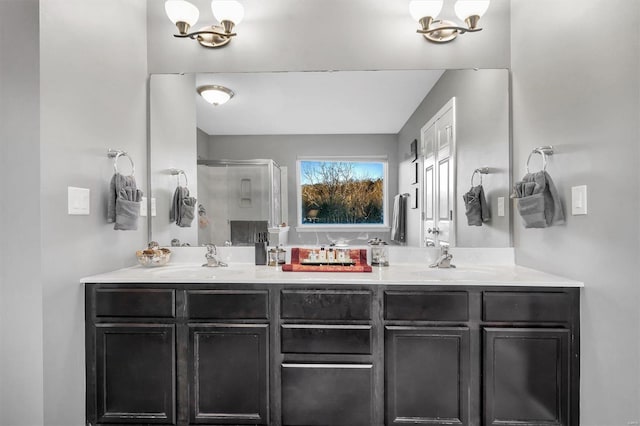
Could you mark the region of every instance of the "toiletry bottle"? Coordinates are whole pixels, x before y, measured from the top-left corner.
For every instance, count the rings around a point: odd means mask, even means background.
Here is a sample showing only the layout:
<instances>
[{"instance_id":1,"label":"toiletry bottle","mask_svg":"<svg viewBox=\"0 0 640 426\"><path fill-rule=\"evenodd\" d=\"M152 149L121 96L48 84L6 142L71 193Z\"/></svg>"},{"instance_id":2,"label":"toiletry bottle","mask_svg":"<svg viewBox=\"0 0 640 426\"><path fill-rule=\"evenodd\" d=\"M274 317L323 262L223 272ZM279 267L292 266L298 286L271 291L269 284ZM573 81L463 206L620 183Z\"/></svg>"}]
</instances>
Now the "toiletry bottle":
<instances>
[{"instance_id":1,"label":"toiletry bottle","mask_svg":"<svg viewBox=\"0 0 640 426\"><path fill-rule=\"evenodd\" d=\"M335 262L335 253L333 248L330 248L327 255L328 261L329 263Z\"/></svg>"},{"instance_id":2,"label":"toiletry bottle","mask_svg":"<svg viewBox=\"0 0 640 426\"><path fill-rule=\"evenodd\" d=\"M318 259L320 262L325 262L327 258L326 255L326 251L324 247L321 247L320 250L319 254Z\"/></svg>"}]
</instances>

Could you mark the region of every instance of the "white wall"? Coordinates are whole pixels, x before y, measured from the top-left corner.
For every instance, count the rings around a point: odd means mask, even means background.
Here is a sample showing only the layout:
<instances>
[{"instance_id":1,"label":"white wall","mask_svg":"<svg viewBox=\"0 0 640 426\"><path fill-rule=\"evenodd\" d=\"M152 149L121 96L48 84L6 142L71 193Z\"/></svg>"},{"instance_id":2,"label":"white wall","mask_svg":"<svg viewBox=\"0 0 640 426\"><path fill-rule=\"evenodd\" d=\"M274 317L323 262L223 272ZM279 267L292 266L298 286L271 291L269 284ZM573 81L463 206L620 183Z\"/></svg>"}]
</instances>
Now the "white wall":
<instances>
[{"instance_id":1,"label":"white wall","mask_svg":"<svg viewBox=\"0 0 640 426\"><path fill-rule=\"evenodd\" d=\"M415 31L419 26L408 13L408 1L388 0L241 0L245 7L245 18L236 28L238 35L228 46L215 50L205 49L193 41L173 37L176 29L166 16L162 1L150 0L148 4L149 14L149 72L154 73L237 71L271 71L401 69L487 68L509 68L509 0L493 0L490 9L481 21L483 32L461 36L457 41L443 46L429 43ZM191 0L200 9L200 20L194 27L199 28L214 22L209 0ZM453 9L454 1L446 1L441 16L456 19Z\"/></svg>"},{"instance_id":2,"label":"white wall","mask_svg":"<svg viewBox=\"0 0 640 426\"><path fill-rule=\"evenodd\" d=\"M410 144L415 138L420 148L421 129L452 97L456 97L456 198L454 202L456 213L456 245L462 247L507 247L511 246L510 229L510 212L507 208L503 217L497 216L498 197L504 197L507 203L510 191L510 142L509 75L507 69L497 70L450 70L446 71L400 131L398 137L399 178L400 192L414 193L410 190L418 185L411 185L408 172L412 165L410 155ZM471 175L475 169L484 166L490 167L490 174L483 175L483 185L491 213L491 220L480 227L468 226L462 195L469 190ZM409 209L407 227L408 243L417 247L420 243L420 228L421 224L420 209ZM423 181L421 168L419 182ZM480 182L476 175L475 184Z\"/></svg>"},{"instance_id":3,"label":"white wall","mask_svg":"<svg viewBox=\"0 0 640 426\"><path fill-rule=\"evenodd\" d=\"M4 187L3 199L0 205L0 424L10 426L29 426L43 424L43 345L41 259L40 187L39 124L39 59L38 0L1 0L0 5L0 179Z\"/></svg>"},{"instance_id":4,"label":"white wall","mask_svg":"<svg viewBox=\"0 0 640 426\"><path fill-rule=\"evenodd\" d=\"M136 179L139 187L146 188L146 137L147 105L146 2L142 0L48 0L40 2L40 39L41 139L40 144L41 178L42 267L44 306L44 415L46 425L69 426L85 424L84 391L84 311L83 288L78 281L81 277L135 264L135 250L145 246L147 239L146 220L140 220L137 231L116 231L106 221L106 198L113 167L106 154L108 148L127 150L136 163ZM91 189L91 214L87 216L67 216L67 186L77 186Z\"/></svg>"},{"instance_id":5,"label":"white wall","mask_svg":"<svg viewBox=\"0 0 640 426\"><path fill-rule=\"evenodd\" d=\"M638 170L639 147L640 71L640 2L624 0L512 0L512 48L514 179L519 179L525 171L524 164L533 147L549 144L554 145L556 152L550 160L548 170L560 191L568 217L566 225L545 229L523 229L520 218L516 216L514 238L517 263L585 281L581 302L581 426L618 426L640 421L640 318L638 314L640 295L638 272L640 231L638 218L640 176ZM571 186L588 184L588 216L570 216L570 196ZM584 30L597 28L607 22L615 22L615 32Z\"/></svg>"}]
</instances>

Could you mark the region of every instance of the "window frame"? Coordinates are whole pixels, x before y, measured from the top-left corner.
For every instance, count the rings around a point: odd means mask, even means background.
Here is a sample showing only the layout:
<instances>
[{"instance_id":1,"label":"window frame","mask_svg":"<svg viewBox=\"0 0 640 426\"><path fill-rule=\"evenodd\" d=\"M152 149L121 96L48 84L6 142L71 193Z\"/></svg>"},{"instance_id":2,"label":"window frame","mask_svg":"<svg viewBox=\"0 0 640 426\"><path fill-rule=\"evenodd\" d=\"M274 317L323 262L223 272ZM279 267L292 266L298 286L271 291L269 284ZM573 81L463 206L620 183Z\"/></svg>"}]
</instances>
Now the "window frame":
<instances>
[{"instance_id":1,"label":"window frame","mask_svg":"<svg viewBox=\"0 0 640 426\"><path fill-rule=\"evenodd\" d=\"M384 232L390 230L390 215L388 198L389 172L388 156L301 156L296 158L296 232L316 232L320 231L335 232L349 232L372 231ZM382 163L383 167L383 223L379 224L316 224L302 223L302 196L301 173L301 164L303 161L334 162L371 162Z\"/></svg>"}]
</instances>

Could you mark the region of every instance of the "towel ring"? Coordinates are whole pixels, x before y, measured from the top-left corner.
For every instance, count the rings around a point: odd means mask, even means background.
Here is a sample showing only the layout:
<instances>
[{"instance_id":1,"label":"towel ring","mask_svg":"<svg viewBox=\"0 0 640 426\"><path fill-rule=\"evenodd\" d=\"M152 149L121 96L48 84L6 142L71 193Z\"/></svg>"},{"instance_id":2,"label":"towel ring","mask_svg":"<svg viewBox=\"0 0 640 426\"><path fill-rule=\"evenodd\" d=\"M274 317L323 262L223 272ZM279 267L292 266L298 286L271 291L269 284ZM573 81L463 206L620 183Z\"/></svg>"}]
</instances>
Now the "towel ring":
<instances>
[{"instance_id":1,"label":"towel ring","mask_svg":"<svg viewBox=\"0 0 640 426\"><path fill-rule=\"evenodd\" d=\"M188 187L188 178L184 170L178 169L172 169L171 172L172 175L176 175L177 177L177 184L179 187L180 183L180 175L184 176L185 183L185 187Z\"/></svg>"},{"instance_id":2,"label":"towel ring","mask_svg":"<svg viewBox=\"0 0 640 426\"><path fill-rule=\"evenodd\" d=\"M474 179L476 174L480 174L480 185L482 185L482 175L484 174L488 174L489 172L489 167L484 167L476 169L475 169L471 177L471 187L475 186L474 185Z\"/></svg>"},{"instance_id":3,"label":"towel ring","mask_svg":"<svg viewBox=\"0 0 640 426\"><path fill-rule=\"evenodd\" d=\"M542 157L542 171L546 171L547 164L547 160L546 155L553 155L554 151L552 146L541 146L543 147L538 147L533 150L529 155L527 160L526 167L527 173L530 173L529 164L533 154L540 154Z\"/></svg>"},{"instance_id":4,"label":"towel ring","mask_svg":"<svg viewBox=\"0 0 640 426\"><path fill-rule=\"evenodd\" d=\"M131 172L130 176L134 176L135 172L135 165L132 159L126 151L116 150L109 149L107 154L109 158L114 158L113 168L115 173L119 173L117 164L120 157L125 157L129 160L131 168Z\"/></svg>"}]
</instances>

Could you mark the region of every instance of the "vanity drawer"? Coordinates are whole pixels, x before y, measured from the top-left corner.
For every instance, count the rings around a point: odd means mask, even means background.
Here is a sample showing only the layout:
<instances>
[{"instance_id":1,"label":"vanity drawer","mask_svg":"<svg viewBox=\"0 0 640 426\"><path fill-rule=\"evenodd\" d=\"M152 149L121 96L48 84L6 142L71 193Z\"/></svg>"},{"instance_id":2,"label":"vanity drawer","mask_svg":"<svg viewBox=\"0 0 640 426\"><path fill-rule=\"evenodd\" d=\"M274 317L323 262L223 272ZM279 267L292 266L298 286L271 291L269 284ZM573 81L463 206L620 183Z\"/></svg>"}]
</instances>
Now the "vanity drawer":
<instances>
[{"instance_id":1,"label":"vanity drawer","mask_svg":"<svg viewBox=\"0 0 640 426\"><path fill-rule=\"evenodd\" d=\"M372 293L367 291L343 291L337 290L333 291L313 290L283 290L281 294L281 318L287 319L330 320L371 320Z\"/></svg>"},{"instance_id":2,"label":"vanity drawer","mask_svg":"<svg viewBox=\"0 0 640 426\"><path fill-rule=\"evenodd\" d=\"M571 297L568 293L558 292L483 292L483 320L490 322L565 322L570 321L572 313L572 304Z\"/></svg>"},{"instance_id":3,"label":"vanity drawer","mask_svg":"<svg viewBox=\"0 0 640 426\"><path fill-rule=\"evenodd\" d=\"M250 319L265 320L269 318L268 295L268 291L216 290L193 290L187 292L188 319Z\"/></svg>"},{"instance_id":4,"label":"vanity drawer","mask_svg":"<svg viewBox=\"0 0 640 426\"><path fill-rule=\"evenodd\" d=\"M467 321L469 317L468 293L463 291L449 292L401 292L387 291L384 296L385 301L384 308L385 320L411 320L434 321Z\"/></svg>"},{"instance_id":5,"label":"vanity drawer","mask_svg":"<svg viewBox=\"0 0 640 426\"><path fill-rule=\"evenodd\" d=\"M95 313L96 317L140 317L171 318L175 317L175 289L119 289L95 289Z\"/></svg>"},{"instance_id":6,"label":"vanity drawer","mask_svg":"<svg viewBox=\"0 0 640 426\"><path fill-rule=\"evenodd\" d=\"M371 342L371 326L365 325L360 326L356 325L349 326L345 325L283 325L281 328L281 351L284 353L294 353L343 354L363 354L368 355L372 353Z\"/></svg>"}]
</instances>

